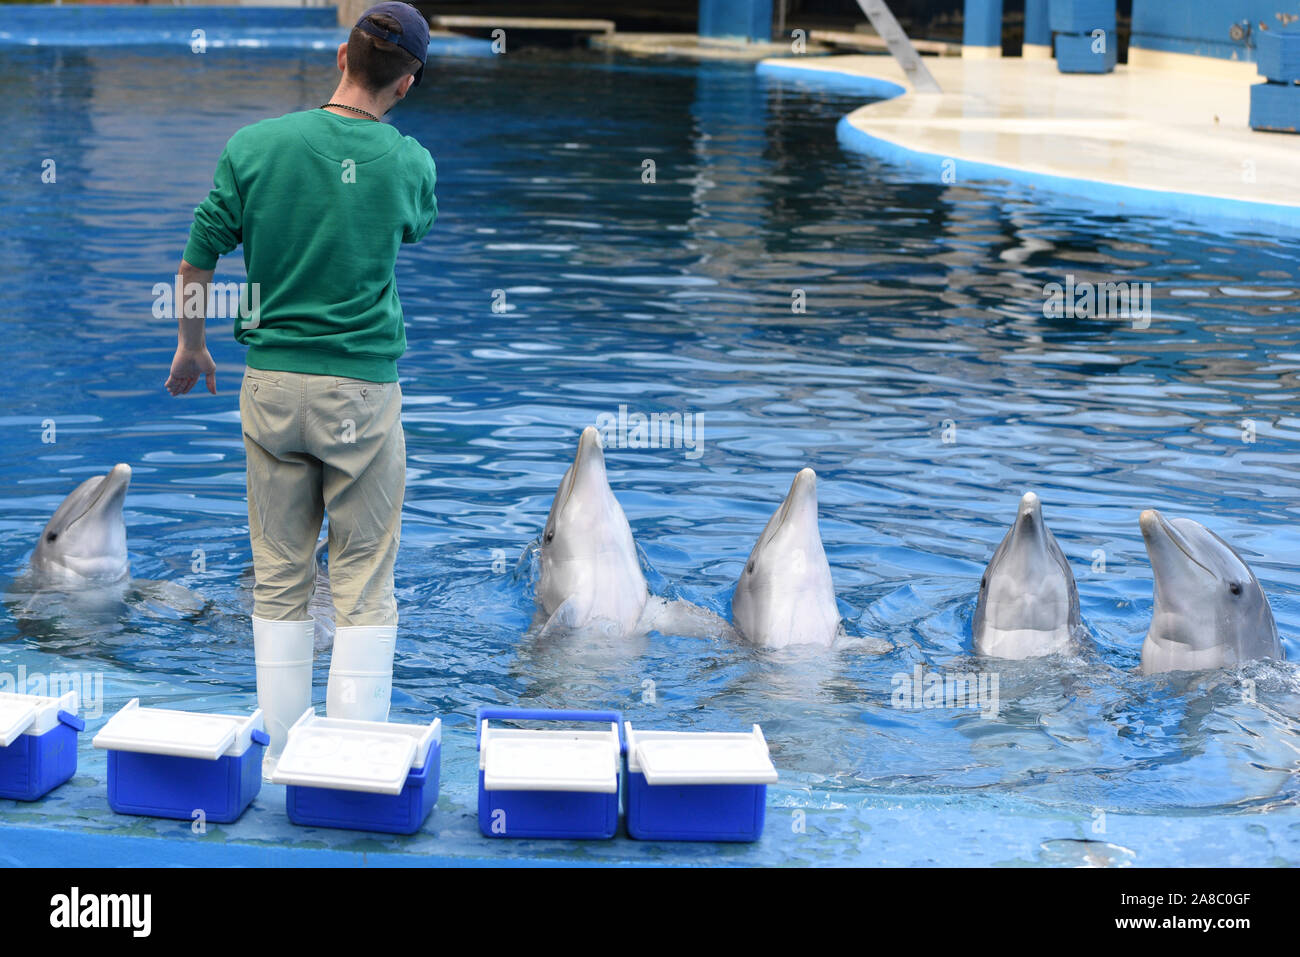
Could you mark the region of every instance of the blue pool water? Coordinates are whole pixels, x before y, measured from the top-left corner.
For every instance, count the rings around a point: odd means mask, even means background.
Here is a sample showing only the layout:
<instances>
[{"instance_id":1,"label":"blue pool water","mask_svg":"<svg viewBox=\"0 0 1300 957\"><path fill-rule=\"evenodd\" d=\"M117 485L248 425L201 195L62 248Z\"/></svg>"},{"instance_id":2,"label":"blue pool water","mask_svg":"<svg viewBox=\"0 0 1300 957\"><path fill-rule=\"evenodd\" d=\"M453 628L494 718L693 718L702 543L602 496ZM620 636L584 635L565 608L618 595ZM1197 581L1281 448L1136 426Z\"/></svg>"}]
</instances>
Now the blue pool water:
<instances>
[{"instance_id":1,"label":"blue pool water","mask_svg":"<svg viewBox=\"0 0 1300 957\"><path fill-rule=\"evenodd\" d=\"M243 822L196 839L186 824L114 820L103 805L103 757L84 740L79 777L40 806L0 801L0 824L24 825L30 861L53 832L175 838L131 853L187 861L188 841L329 852L542 859L839 863L1284 863L1300 856L1300 685L1295 664L1270 662L1193 677L1136 674L1152 589L1136 516L1146 506L1202 521L1240 548L1270 596L1289 659L1300 659L1300 340L1300 238L1115 213L1010 187L938 184L838 147L834 122L862 100L756 76L749 67L646 64L568 53L440 61L392 119L437 157L441 217L426 242L404 249L397 272L411 343L402 367L409 468L398 584L402 614L393 717L446 722L442 801L424 835L413 842L293 831L283 822L281 791L269 787ZM112 50L8 50L0 61L7 124L0 155L6 222L0 237L4 457L0 464L0 573L17 577L46 518L76 482L124 460L135 468L126 514L135 577L172 582L202 597L174 604L139 591L108 613L31 618L10 606L0 617L0 671L102 676L102 720L135 695L160 706L240 710L253 707L247 536L237 398L242 353L224 326L209 329L220 394L170 399L161 388L175 343L171 321L151 316L153 283L169 281L224 140L243 123L319 104L332 88L332 64L312 52ZM611 647L529 640L535 540L581 428L618 409L702 415L704 451L610 449L607 462L655 587L727 614L731 590L755 538L801 466L818 470L822 532L849 632L892 647L768 653L720 641L655 636ZM473 713L479 705L615 707L648 726L733 730L761 722L780 770L763 843L743 848L487 843L474 827ZM1034 488L1075 572L1093 643L1074 659L992 664L972 657L968 627L981 570L1025 489ZM1042 288L1065 279L1152 283L1150 328L1115 319L1044 319ZM893 676L923 669L997 672L1001 707L992 719L972 710L893 708ZM243 278L238 256L223 261L218 276ZM57 182L41 183L44 159L56 161ZM807 314L791 313L792 292L804 290ZM329 658L318 658L320 702Z\"/></svg>"}]
</instances>

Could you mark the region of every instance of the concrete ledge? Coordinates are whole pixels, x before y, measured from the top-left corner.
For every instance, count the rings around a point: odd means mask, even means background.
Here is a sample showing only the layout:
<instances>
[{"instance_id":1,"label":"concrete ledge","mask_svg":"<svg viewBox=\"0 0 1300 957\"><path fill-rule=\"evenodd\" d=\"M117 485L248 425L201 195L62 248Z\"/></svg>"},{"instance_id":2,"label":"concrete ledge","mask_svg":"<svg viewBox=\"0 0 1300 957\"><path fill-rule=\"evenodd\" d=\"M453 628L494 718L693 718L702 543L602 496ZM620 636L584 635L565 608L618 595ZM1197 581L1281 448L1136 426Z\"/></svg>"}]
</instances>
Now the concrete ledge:
<instances>
[{"instance_id":1,"label":"concrete ledge","mask_svg":"<svg viewBox=\"0 0 1300 957\"><path fill-rule=\"evenodd\" d=\"M1213 76L1234 79L1245 84L1259 79L1256 63L1240 59L1228 59L1130 45L1128 52L1128 64L1130 68L1180 71L1203 76Z\"/></svg>"},{"instance_id":2,"label":"concrete ledge","mask_svg":"<svg viewBox=\"0 0 1300 957\"><path fill-rule=\"evenodd\" d=\"M691 34L617 33L591 36L588 44L594 49L602 49L640 56L673 57L703 60L734 61L755 61L776 57L795 56L791 42L758 43L731 39L701 37ZM830 52L830 48L810 40L807 45L807 54L822 54Z\"/></svg>"},{"instance_id":3,"label":"concrete ledge","mask_svg":"<svg viewBox=\"0 0 1300 957\"><path fill-rule=\"evenodd\" d=\"M1111 75L1062 75L1051 62L1017 59L978 60L937 58L926 61L945 93L925 95L910 93L905 75L890 58L863 56L842 56L761 62L760 72L892 98L862 107L840 121L838 135L843 146L913 168L930 182L1008 181L1085 199L1090 205L1171 216L1205 222L1236 221L1290 231L1300 230L1300 180L1293 174L1300 161L1300 137L1252 131L1248 125L1249 87L1238 78L1121 66Z\"/></svg>"},{"instance_id":4,"label":"concrete ledge","mask_svg":"<svg viewBox=\"0 0 1300 957\"><path fill-rule=\"evenodd\" d=\"M887 52L887 42L876 33L864 31L830 30L813 29L807 32L809 39L832 47L875 52ZM941 41L911 39L912 46L921 54L932 54L942 56L961 56L963 48L958 44Z\"/></svg>"},{"instance_id":5,"label":"concrete ledge","mask_svg":"<svg viewBox=\"0 0 1300 957\"><path fill-rule=\"evenodd\" d=\"M502 17L459 15L434 15L429 18L431 26L449 29L508 29L610 34L616 29L612 20L532 17Z\"/></svg>"}]
</instances>

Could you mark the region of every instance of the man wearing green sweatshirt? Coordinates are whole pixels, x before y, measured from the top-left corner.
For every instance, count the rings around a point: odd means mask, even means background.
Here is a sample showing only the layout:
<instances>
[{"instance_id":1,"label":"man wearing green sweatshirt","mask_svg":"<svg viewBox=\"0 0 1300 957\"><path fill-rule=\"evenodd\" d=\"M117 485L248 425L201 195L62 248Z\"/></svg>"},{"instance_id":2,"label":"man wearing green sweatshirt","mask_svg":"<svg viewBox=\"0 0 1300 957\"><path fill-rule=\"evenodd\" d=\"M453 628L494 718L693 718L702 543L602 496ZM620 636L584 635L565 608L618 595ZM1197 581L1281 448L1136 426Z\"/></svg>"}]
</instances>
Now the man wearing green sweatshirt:
<instances>
[{"instance_id":1,"label":"man wearing green sweatshirt","mask_svg":"<svg viewBox=\"0 0 1300 957\"><path fill-rule=\"evenodd\" d=\"M264 773L273 771L291 725L310 706L314 627L308 609L315 578L314 550L325 513L329 515L329 567L336 626L327 696L328 716L383 721L389 710L397 618L393 581L405 480L405 449L396 361L407 345L393 270L399 245L421 240L437 216L434 161L423 146L379 121L422 76L429 40L427 20L406 2L383 2L366 11L336 55L343 79L324 107L257 122L234 133L219 159L211 192L197 210L180 269L183 290L212 282L216 260L242 243L249 287L235 323L235 338L248 347L239 404L246 454L250 536L255 574L253 625L258 695L271 738ZM188 393L202 377L215 395L215 366L205 344L203 310L178 309L179 341L165 388L174 395Z\"/></svg>"}]
</instances>

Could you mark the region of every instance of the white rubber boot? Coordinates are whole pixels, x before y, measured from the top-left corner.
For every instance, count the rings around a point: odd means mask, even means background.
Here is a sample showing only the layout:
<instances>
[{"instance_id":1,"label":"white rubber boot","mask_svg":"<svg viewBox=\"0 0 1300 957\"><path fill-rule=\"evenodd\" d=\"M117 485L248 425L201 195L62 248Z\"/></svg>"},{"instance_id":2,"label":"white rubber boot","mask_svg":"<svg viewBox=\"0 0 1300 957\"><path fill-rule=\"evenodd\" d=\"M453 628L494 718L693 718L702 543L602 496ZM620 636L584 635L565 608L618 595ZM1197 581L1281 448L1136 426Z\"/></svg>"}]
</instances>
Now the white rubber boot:
<instances>
[{"instance_id":1,"label":"white rubber boot","mask_svg":"<svg viewBox=\"0 0 1300 957\"><path fill-rule=\"evenodd\" d=\"M258 703L261 709L270 741L263 762L263 778L268 781L285 746L288 730L311 705L312 674L315 620L297 621L270 621L253 616L253 625Z\"/></svg>"},{"instance_id":2,"label":"white rubber boot","mask_svg":"<svg viewBox=\"0 0 1300 957\"><path fill-rule=\"evenodd\" d=\"M396 625L386 626L345 626L336 628L327 692L326 709L328 717L375 721L386 721L389 715L396 634Z\"/></svg>"}]
</instances>

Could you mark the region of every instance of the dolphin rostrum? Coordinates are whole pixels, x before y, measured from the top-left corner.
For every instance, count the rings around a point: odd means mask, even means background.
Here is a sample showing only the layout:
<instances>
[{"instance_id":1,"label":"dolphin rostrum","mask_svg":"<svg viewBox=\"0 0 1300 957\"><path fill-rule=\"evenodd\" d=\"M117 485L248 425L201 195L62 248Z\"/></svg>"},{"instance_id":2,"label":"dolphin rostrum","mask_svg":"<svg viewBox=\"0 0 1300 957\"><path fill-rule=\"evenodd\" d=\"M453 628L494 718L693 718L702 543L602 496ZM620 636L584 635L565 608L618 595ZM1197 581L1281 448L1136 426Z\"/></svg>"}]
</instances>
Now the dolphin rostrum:
<instances>
[{"instance_id":1,"label":"dolphin rostrum","mask_svg":"<svg viewBox=\"0 0 1300 957\"><path fill-rule=\"evenodd\" d=\"M711 612L682 600L671 601L650 594L627 518L609 486L598 430L589 426L582 433L574 460L558 485L540 542L540 576L536 589L539 635L590 630L613 636L641 635L650 631L685 636L715 636L731 634L730 625Z\"/></svg>"},{"instance_id":2,"label":"dolphin rostrum","mask_svg":"<svg viewBox=\"0 0 1300 957\"><path fill-rule=\"evenodd\" d=\"M830 569L819 533L816 475L810 467L797 472L788 493L757 540L734 591L732 601L732 621L739 634L756 646L778 648L790 645L831 645L843 632Z\"/></svg>"},{"instance_id":3,"label":"dolphin rostrum","mask_svg":"<svg viewBox=\"0 0 1300 957\"><path fill-rule=\"evenodd\" d=\"M1187 518L1165 519L1156 509L1142 511L1139 522L1155 579L1152 620L1142 648L1142 672L1146 674L1180 670L1205 670L1240 664L1256 658L1284 658L1270 604L1251 570L1231 546L1200 524Z\"/></svg>"},{"instance_id":4,"label":"dolphin rostrum","mask_svg":"<svg viewBox=\"0 0 1300 957\"><path fill-rule=\"evenodd\" d=\"M975 653L1009 659L1022 659L1069 651L1076 636L1082 629L1077 587L1067 559L1042 517L1040 500L1034 492L1026 492L1021 499L1017 516L989 563L982 577L972 627Z\"/></svg>"},{"instance_id":5,"label":"dolphin rostrum","mask_svg":"<svg viewBox=\"0 0 1300 957\"><path fill-rule=\"evenodd\" d=\"M85 584L108 585L127 582L130 572L122 507L133 471L128 464L117 464L107 475L88 478L66 497L45 526L30 561L31 572L39 585L57 587L74 587Z\"/></svg>"}]
</instances>

